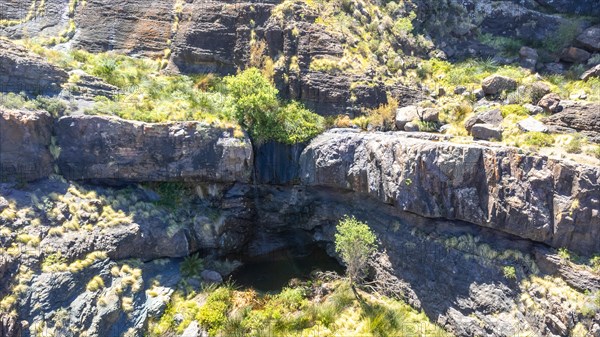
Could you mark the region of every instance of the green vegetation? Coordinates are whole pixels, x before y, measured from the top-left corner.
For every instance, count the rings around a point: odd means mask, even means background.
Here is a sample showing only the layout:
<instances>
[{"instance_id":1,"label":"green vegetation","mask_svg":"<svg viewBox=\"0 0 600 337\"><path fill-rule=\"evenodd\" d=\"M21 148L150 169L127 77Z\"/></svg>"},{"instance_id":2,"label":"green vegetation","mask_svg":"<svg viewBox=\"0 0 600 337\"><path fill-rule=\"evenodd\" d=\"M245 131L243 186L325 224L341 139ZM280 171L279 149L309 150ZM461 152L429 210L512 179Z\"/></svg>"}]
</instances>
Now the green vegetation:
<instances>
[{"instance_id":1,"label":"green vegetation","mask_svg":"<svg viewBox=\"0 0 600 337\"><path fill-rule=\"evenodd\" d=\"M569 261L570 261L572 257L570 251L565 248L560 248L558 251L558 256L564 260Z\"/></svg>"},{"instance_id":2,"label":"green vegetation","mask_svg":"<svg viewBox=\"0 0 600 337\"><path fill-rule=\"evenodd\" d=\"M204 266L202 258L201 259L198 253L185 257L183 261L181 262L180 267L181 272L184 277L191 277L199 275L202 270Z\"/></svg>"},{"instance_id":3,"label":"green vegetation","mask_svg":"<svg viewBox=\"0 0 600 337\"><path fill-rule=\"evenodd\" d=\"M416 14L408 2L402 1L387 1L383 3L374 0L354 1L338 0L334 1L322 0L301 1L297 0L287 0L276 7L273 12L273 16L283 22L294 22L297 18L297 8L303 8L303 12L315 16L315 23L322 26L327 30L345 37L347 43L343 44L343 53L338 57L318 58L311 61L309 66L311 70L333 73L343 72L348 73L363 74L368 71L375 73L377 77L386 77L402 74L404 67L408 64L416 64L416 57L404 54L403 50L411 49L420 53L432 47L432 42L423 36L415 33L413 22L416 18ZM292 71L294 62L290 59L285 62Z\"/></svg>"},{"instance_id":4,"label":"green vegetation","mask_svg":"<svg viewBox=\"0 0 600 337\"><path fill-rule=\"evenodd\" d=\"M13 93L0 93L0 106L10 109L17 109L40 110L45 110L55 117L62 116L67 109L67 105L66 102L57 98L53 98L45 96L38 96L34 99L30 98L24 93L17 94Z\"/></svg>"},{"instance_id":5,"label":"green vegetation","mask_svg":"<svg viewBox=\"0 0 600 337\"><path fill-rule=\"evenodd\" d=\"M516 270L514 266L505 266L504 265L503 270L504 277L510 280L516 280Z\"/></svg>"},{"instance_id":6,"label":"green vegetation","mask_svg":"<svg viewBox=\"0 0 600 337\"><path fill-rule=\"evenodd\" d=\"M30 42L27 46L53 63L65 69L81 69L87 73L98 77L115 86L120 91L114 98L96 97L96 104L86 113L114 115L127 119L149 122L182 121L202 121L216 126L236 128L238 124L247 129L258 142L273 140L285 143L304 142L323 132L325 125L324 119L306 109L298 102L284 103L278 97L278 92L268 78L258 68L250 68L234 76L229 76L223 79L213 75L198 75L194 76L176 75L172 76L161 74L162 62L145 58L137 58L111 53L93 54L78 50L63 52L48 49ZM54 106L46 99L38 99L40 108L48 108L52 110L64 110ZM11 106L25 107L27 102L13 97L7 97ZM77 91L79 78L73 75L69 84L70 90Z\"/></svg>"},{"instance_id":7,"label":"green vegetation","mask_svg":"<svg viewBox=\"0 0 600 337\"><path fill-rule=\"evenodd\" d=\"M359 221L355 218L346 216L339 223L336 228L335 241L336 251L345 263L347 268L346 272L349 279L352 283L360 282L363 278L368 266L368 260L375 251L377 247L376 242L376 238L367 224Z\"/></svg>"},{"instance_id":8,"label":"green vegetation","mask_svg":"<svg viewBox=\"0 0 600 337\"><path fill-rule=\"evenodd\" d=\"M325 124L324 118L308 111L301 104L294 102L285 105L281 104L277 98L277 91L258 69L250 68L237 75L224 78L229 93L234 100L233 107L233 114L239 124L250 132L254 139L260 141L275 140L284 143L295 143L309 140L323 131Z\"/></svg>"},{"instance_id":9,"label":"green vegetation","mask_svg":"<svg viewBox=\"0 0 600 337\"><path fill-rule=\"evenodd\" d=\"M200 324L202 326L207 329L210 335L213 336L222 329L227 320L227 315L231 305L232 295L232 290L225 287L220 287L209 294L204 305L199 308L196 318Z\"/></svg>"},{"instance_id":10,"label":"green vegetation","mask_svg":"<svg viewBox=\"0 0 600 337\"><path fill-rule=\"evenodd\" d=\"M427 335L446 336L444 331L428 321L424 313L419 313L406 304L383 296L375 296L359 290L354 291L347 281L325 281L318 279L306 283L285 289L276 294L259 294L253 290L236 290L228 286L210 287L199 293L190 293L186 296L180 291L175 293L164 314L159 320L150 323L150 336L163 336L170 332L181 333L194 319L213 336L266 336L270 335L283 336L352 336L356 335L381 336L410 336L418 333ZM317 287L327 290L325 296L315 297ZM177 314L181 321L174 319Z\"/></svg>"}]
</instances>

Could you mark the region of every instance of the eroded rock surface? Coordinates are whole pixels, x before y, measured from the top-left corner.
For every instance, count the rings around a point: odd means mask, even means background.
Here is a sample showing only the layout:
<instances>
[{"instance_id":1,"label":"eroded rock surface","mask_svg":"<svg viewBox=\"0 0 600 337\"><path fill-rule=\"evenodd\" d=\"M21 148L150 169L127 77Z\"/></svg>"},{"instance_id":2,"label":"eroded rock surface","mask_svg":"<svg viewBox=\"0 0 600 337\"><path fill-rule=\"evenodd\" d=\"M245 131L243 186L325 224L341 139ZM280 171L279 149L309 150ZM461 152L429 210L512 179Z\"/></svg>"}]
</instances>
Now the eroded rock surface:
<instances>
[{"instance_id":1,"label":"eroded rock surface","mask_svg":"<svg viewBox=\"0 0 600 337\"><path fill-rule=\"evenodd\" d=\"M53 158L50 151L52 128L52 118L47 112L37 111L11 110L0 108L0 180L16 180L24 182L47 177L53 170Z\"/></svg>"},{"instance_id":2,"label":"eroded rock surface","mask_svg":"<svg viewBox=\"0 0 600 337\"><path fill-rule=\"evenodd\" d=\"M24 92L36 95L58 93L61 89L61 85L68 80L69 76L64 70L49 64L46 60L41 57L30 52L25 48L8 41L0 38L0 92Z\"/></svg>"},{"instance_id":3,"label":"eroded rock surface","mask_svg":"<svg viewBox=\"0 0 600 337\"><path fill-rule=\"evenodd\" d=\"M600 251L600 216L600 169L539 156L519 154L518 149L472 145L463 145L406 138L395 134L366 134L350 132L329 132L314 140L307 148L301 158L301 179L304 184L348 190L369 195L403 210L431 218L441 218L461 220L482 226L492 228L556 247L565 247L586 254Z\"/></svg>"},{"instance_id":4,"label":"eroded rock surface","mask_svg":"<svg viewBox=\"0 0 600 337\"><path fill-rule=\"evenodd\" d=\"M79 180L140 182L147 181L179 181L188 180L222 182L244 181L249 182L251 177L252 157L252 147L248 137L234 138L234 129L218 128L195 122L155 124L123 120L119 118L91 116L62 117L56 124L57 144L61 149L58 164L62 174L69 179Z\"/></svg>"}]
</instances>

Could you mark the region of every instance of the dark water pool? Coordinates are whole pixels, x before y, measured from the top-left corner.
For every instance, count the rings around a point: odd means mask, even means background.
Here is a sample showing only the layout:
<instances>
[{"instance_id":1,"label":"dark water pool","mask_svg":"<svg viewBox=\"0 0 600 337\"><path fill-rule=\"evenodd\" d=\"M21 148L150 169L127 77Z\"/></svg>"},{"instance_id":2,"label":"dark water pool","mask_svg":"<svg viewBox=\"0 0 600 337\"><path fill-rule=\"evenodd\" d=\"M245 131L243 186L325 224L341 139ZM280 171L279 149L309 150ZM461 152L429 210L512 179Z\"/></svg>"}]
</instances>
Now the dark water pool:
<instances>
[{"instance_id":1,"label":"dark water pool","mask_svg":"<svg viewBox=\"0 0 600 337\"><path fill-rule=\"evenodd\" d=\"M342 274L344 270L342 266L333 258L328 255L323 248L316 247L311 247L308 253L300 256L289 251L280 251L244 262L244 265L235 271L230 277L235 283L243 288L252 288L262 292L277 292L287 285L291 279L296 278L305 280L309 278L311 273L316 270L325 271L334 271Z\"/></svg>"}]
</instances>

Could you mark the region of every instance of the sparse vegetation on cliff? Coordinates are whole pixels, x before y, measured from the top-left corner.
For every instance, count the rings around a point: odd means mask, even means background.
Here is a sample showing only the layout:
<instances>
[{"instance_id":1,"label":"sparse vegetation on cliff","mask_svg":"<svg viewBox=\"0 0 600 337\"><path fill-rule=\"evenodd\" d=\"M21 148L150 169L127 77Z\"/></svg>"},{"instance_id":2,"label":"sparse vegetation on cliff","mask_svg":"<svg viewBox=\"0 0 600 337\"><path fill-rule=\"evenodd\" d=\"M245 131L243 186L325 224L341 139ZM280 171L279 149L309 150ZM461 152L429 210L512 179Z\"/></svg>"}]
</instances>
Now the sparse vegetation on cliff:
<instances>
[{"instance_id":1,"label":"sparse vegetation on cliff","mask_svg":"<svg viewBox=\"0 0 600 337\"><path fill-rule=\"evenodd\" d=\"M369 259L376 249L376 237L366 223L360 222L356 218L347 216L340 221L336 228L335 241L336 251L345 263L347 268L346 272L349 279L352 283L358 283L364 278L368 264Z\"/></svg>"}]
</instances>

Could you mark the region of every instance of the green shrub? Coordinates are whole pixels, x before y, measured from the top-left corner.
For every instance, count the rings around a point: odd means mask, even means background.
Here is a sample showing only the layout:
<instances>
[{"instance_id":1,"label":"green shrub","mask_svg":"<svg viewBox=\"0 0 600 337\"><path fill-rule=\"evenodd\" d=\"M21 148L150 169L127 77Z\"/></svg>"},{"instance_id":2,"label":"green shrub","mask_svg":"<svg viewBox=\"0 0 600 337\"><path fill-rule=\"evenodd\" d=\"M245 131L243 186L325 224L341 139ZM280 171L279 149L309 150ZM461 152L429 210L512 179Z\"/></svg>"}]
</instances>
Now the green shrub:
<instances>
[{"instance_id":1,"label":"green shrub","mask_svg":"<svg viewBox=\"0 0 600 337\"><path fill-rule=\"evenodd\" d=\"M505 278L512 280L516 280L516 270L514 266L504 266L503 269L503 273Z\"/></svg>"},{"instance_id":2,"label":"green shrub","mask_svg":"<svg viewBox=\"0 0 600 337\"><path fill-rule=\"evenodd\" d=\"M558 253L559 257L565 260L569 261L572 259L570 251L565 248L560 248L558 251Z\"/></svg>"},{"instance_id":3,"label":"green shrub","mask_svg":"<svg viewBox=\"0 0 600 337\"><path fill-rule=\"evenodd\" d=\"M562 23L558 28L555 34L551 34L548 38L544 40L543 45L544 48L551 52L559 52L566 47L575 39L579 32L579 22L574 20Z\"/></svg>"},{"instance_id":4,"label":"green shrub","mask_svg":"<svg viewBox=\"0 0 600 337\"><path fill-rule=\"evenodd\" d=\"M372 254L376 251L377 246L375 236L367 224L359 221L356 218L345 216L338 224L336 228L335 241L335 248L337 253L339 253L347 268L346 272L351 282L356 282L361 281L366 271L368 260Z\"/></svg>"},{"instance_id":5,"label":"green shrub","mask_svg":"<svg viewBox=\"0 0 600 337\"><path fill-rule=\"evenodd\" d=\"M199 323L202 327L206 328L210 336L216 336L218 332L222 329L227 320L227 314L231 304L232 295L230 290L221 286L215 290L210 294L209 294L205 303L198 311L196 318Z\"/></svg>"},{"instance_id":6,"label":"green shrub","mask_svg":"<svg viewBox=\"0 0 600 337\"><path fill-rule=\"evenodd\" d=\"M396 112L399 105L398 101L388 95L388 103L380 105L378 108L374 109L368 111L368 115L370 124L375 130L384 131L389 131L393 130L395 126L395 122Z\"/></svg>"},{"instance_id":7,"label":"green shrub","mask_svg":"<svg viewBox=\"0 0 600 337\"><path fill-rule=\"evenodd\" d=\"M528 115L528 111L523 106L514 104L510 104L512 105L505 105L500 108L500 109L502 116L506 118L506 117L511 115L522 116L526 116Z\"/></svg>"},{"instance_id":8,"label":"green shrub","mask_svg":"<svg viewBox=\"0 0 600 337\"><path fill-rule=\"evenodd\" d=\"M524 134L522 140L522 145L532 146L537 148L542 147L551 147L554 143L554 138L550 135L545 133L539 132L529 132Z\"/></svg>"},{"instance_id":9,"label":"green shrub","mask_svg":"<svg viewBox=\"0 0 600 337\"><path fill-rule=\"evenodd\" d=\"M600 255L595 255L590 261L593 272L594 271L598 273L600 273Z\"/></svg>"},{"instance_id":10,"label":"green shrub","mask_svg":"<svg viewBox=\"0 0 600 337\"><path fill-rule=\"evenodd\" d=\"M565 145L565 151L568 153L578 154L582 152L582 148L585 141L585 138L579 134L577 134L571 138L569 142Z\"/></svg>"},{"instance_id":11,"label":"green shrub","mask_svg":"<svg viewBox=\"0 0 600 337\"><path fill-rule=\"evenodd\" d=\"M185 257L183 261L181 262L180 267L181 274L185 277L191 277L199 275L203 268L204 267L202 257L201 259L198 253Z\"/></svg>"},{"instance_id":12,"label":"green shrub","mask_svg":"<svg viewBox=\"0 0 600 337\"><path fill-rule=\"evenodd\" d=\"M324 118L308 111L299 103L295 102L282 106L277 97L278 92L257 68L250 68L235 76L230 76L225 79L229 93L234 99L233 108L234 116L241 126L248 130L255 140L259 142L273 140L285 143L295 143L309 140L324 130L325 122Z\"/></svg>"}]
</instances>

